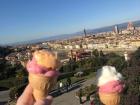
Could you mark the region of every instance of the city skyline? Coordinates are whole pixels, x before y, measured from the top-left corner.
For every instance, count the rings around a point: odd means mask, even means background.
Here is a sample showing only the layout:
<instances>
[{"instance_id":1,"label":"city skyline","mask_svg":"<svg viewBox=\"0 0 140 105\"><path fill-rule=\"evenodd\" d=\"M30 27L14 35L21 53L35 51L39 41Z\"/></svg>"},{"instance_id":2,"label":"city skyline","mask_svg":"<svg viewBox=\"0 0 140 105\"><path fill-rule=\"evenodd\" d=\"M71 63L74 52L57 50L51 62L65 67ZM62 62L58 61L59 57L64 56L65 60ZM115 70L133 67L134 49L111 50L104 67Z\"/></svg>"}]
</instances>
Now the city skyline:
<instances>
[{"instance_id":1,"label":"city skyline","mask_svg":"<svg viewBox=\"0 0 140 105\"><path fill-rule=\"evenodd\" d=\"M111 0L108 0L108 2L106 2L102 0L82 0L84 1L76 0L70 0L66 2L65 0L60 0L59 2L55 0L48 0L44 1L44 0L40 1L40 2L36 0L32 1L22 0L21 1L15 0L10 1L8 0L2 0L4 1L0 1L0 7L1 5L0 14L1 12L0 21L0 44L3 43L10 43L23 41L30 40L57 35L64 34L68 34L80 31L84 29L84 28L88 29L92 29L107 26L121 23L131 21L138 20L140 19L139 10L140 9L139 5L140 1L138 0L133 1L123 0L124 1L119 0L115 1Z\"/></svg>"}]
</instances>

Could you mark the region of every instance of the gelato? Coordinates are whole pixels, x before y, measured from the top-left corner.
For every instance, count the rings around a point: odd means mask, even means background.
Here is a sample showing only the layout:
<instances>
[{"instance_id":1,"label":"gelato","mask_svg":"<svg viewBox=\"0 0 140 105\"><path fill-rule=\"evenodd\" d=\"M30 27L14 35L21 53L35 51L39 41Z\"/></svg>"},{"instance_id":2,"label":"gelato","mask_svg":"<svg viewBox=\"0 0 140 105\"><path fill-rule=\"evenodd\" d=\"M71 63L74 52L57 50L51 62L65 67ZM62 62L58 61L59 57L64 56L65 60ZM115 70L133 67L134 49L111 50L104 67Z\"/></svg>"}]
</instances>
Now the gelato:
<instances>
[{"instance_id":1,"label":"gelato","mask_svg":"<svg viewBox=\"0 0 140 105\"><path fill-rule=\"evenodd\" d=\"M97 71L96 81L97 85L99 88L99 96L101 101L106 105L118 105L120 101L120 94L123 90L124 87L123 78L121 74L117 72L115 67L111 66L103 66L102 68Z\"/></svg>"},{"instance_id":2,"label":"gelato","mask_svg":"<svg viewBox=\"0 0 140 105\"><path fill-rule=\"evenodd\" d=\"M28 61L27 66L27 70L29 73L29 82L31 85L33 89L33 95L35 99L36 100L45 99L51 89L52 89L56 82L57 78L59 74L58 70L56 69L58 69L60 65L60 61L59 60L55 55L54 53L49 51L43 50L38 50L40 51L35 51L33 54L33 56L32 60Z\"/></svg>"}]
</instances>

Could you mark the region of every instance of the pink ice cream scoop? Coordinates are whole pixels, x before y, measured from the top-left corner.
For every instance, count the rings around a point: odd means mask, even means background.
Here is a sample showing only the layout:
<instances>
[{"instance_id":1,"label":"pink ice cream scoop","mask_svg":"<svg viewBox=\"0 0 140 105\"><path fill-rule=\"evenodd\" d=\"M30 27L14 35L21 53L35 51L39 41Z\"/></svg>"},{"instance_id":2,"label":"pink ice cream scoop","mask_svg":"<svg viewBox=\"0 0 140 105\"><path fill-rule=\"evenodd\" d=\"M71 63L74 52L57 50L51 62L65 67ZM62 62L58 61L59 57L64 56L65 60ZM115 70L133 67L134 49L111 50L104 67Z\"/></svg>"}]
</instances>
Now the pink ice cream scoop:
<instances>
[{"instance_id":1,"label":"pink ice cream scoop","mask_svg":"<svg viewBox=\"0 0 140 105\"><path fill-rule=\"evenodd\" d=\"M120 81L111 81L99 87L99 92L102 93L121 93L124 87L124 84Z\"/></svg>"},{"instance_id":2,"label":"pink ice cream scoop","mask_svg":"<svg viewBox=\"0 0 140 105\"><path fill-rule=\"evenodd\" d=\"M50 69L52 70L49 70L49 68L46 68L37 64L36 60L34 58L30 61L28 61L27 66L27 71L34 74L42 74L47 77L57 77L59 74L59 72L55 70Z\"/></svg>"},{"instance_id":3,"label":"pink ice cream scoop","mask_svg":"<svg viewBox=\"0 0 140 105\"><path fill-rule=\"evenodd\" d=\"M123 76L118 72L117 71L115 67L106 65L107 66L104 66L100 69L97 71L96 80L97 85L99 88L99 97L101 101L104 105L119 105L120 101L120 95L122 94L119 94L123 91L124 87L124 83L122 82L123 80Z\"/></svg>"},{"instance_id":4,"label":"pink ice cream scoop","mask_svg":"<svg viewBox=\"0 0 140 105\"><path fill-rule=\"evenodd\" d=\"M58 58L53 52L44 50L38 50L40 51L36 51L33 53L33 57L32 60L28 61L27 66L26 66L28 73L29 71L29 75L28 77L29 83L33 89L33 94L34 98L37 102L37 100L43 100L47 98L45 97L47 97L49 93L53 88L56 84L57 80L57 78L59 75L59 71L57 71L57 70L61 64L60 65L60 60Z\"/></svg>"}]
</instances>

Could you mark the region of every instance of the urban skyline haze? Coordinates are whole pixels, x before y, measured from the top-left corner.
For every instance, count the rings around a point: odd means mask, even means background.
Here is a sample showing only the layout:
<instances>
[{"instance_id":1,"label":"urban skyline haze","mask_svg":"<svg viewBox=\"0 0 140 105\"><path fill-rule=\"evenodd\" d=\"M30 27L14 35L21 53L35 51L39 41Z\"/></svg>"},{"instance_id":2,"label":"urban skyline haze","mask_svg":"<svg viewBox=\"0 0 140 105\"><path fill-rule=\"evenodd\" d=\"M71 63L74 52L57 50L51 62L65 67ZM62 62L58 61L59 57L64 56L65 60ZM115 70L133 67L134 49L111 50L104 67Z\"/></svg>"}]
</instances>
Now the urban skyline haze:
<instances>
[{"instance_id":1,"label":"urban skyline haze","mask_svg":"<svg viewBox=\"0 0 140 105\"><path fill-rule=\"evenodd\" d=\"M139 7L140 1L138 0L106 0L108 1L102 0L0 0L0 44L10 43L23 41L30 40L57 35L63 34L67 34L83 30L84 28L88 29L92 29L110 25L117 24L130 21L139 20L140 18L140 5Z\"/></svg>"}]
</instances>

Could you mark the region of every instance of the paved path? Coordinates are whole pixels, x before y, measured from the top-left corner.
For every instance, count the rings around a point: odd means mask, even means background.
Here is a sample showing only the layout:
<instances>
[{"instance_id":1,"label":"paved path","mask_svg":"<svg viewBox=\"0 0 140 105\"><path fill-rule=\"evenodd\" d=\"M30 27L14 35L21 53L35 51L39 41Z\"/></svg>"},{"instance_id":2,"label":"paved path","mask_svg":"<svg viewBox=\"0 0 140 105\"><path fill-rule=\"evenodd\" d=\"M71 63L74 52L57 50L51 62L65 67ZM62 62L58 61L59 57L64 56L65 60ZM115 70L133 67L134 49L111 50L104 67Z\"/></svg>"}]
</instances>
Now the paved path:
<instances>
[{"instance_id":1,"label":"paved path","mask_svg":"<svg viewBox=\"0 0 140 105\"><path fill-rule=\"evenodd\" d=\"M67 93L65 93L59 96L55 97L52 105L80 105L79 102L79 100L75 97L75 93L79 88L76 89L71 91ZM82 87L95 83L94 80L94 78L92 78L80 84L81 86ZM82 105L90 105L89 102L87 102Z\"/></svg>"},{"instance_id":2,"label":"paved path","mask_svg":"<svg viewBox=\"0 0 140 105\"><path fill-rule=\"evenodd\" d=\"M5 91L0 91L0 102L5 101L7 101L9 96L9 90Z\"/></svg>"},{"instance_id":3,"label":"paved path","mask_svg":"<svg viewBox=\"0 0 140 105\"><path fill-rule=\"evenodd\" d=\"M3 105L6 101L7 103L7 101L9 98L9 90L5 91L0 91L0 105Z\"/></svg>"}]
</instances>

